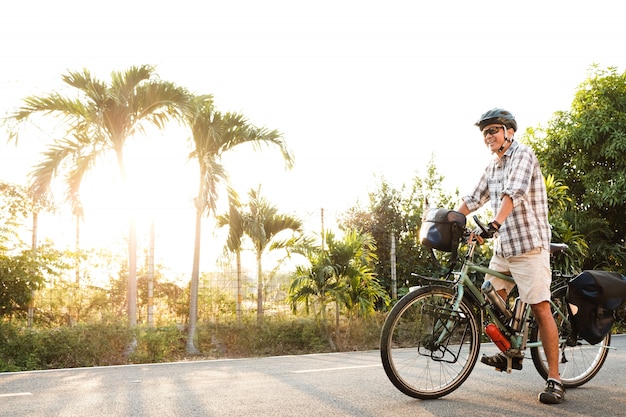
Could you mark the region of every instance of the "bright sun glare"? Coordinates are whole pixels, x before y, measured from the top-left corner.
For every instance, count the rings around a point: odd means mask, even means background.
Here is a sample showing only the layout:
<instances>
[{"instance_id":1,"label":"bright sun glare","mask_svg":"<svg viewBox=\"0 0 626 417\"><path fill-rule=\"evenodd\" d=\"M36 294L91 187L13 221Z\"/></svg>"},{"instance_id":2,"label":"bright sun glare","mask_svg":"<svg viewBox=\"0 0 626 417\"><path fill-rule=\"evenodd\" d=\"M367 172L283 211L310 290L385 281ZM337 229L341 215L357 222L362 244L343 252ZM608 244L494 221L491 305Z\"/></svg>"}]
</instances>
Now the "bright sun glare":
<instances>
[{"instance_id":1,"label":"bright sun glare","mask_svg":"<svg viewBox=\"0 0 626 417\"><path fill-rule=\"evenodd\" d=\"M81 197L83 201L85 216L83 242L85 246L100 248L110 247L113 242L126 240L130 213L134 215L137 225L138 241L147 239L151 222L155 223L160 245L165 250L190 250L192 239L182 244L180 235L193 232L193 200L197 187L197 174L194 176L193 163L187 161L186 147L180 138L169 138L160 133L154 133L149 136L130 138L124 149L124 157L128 181L128 187L126 192L121 179L118 165L113 154L108 154L106 159L99 162L81 186Z\"/></svg>"}]
</instances>

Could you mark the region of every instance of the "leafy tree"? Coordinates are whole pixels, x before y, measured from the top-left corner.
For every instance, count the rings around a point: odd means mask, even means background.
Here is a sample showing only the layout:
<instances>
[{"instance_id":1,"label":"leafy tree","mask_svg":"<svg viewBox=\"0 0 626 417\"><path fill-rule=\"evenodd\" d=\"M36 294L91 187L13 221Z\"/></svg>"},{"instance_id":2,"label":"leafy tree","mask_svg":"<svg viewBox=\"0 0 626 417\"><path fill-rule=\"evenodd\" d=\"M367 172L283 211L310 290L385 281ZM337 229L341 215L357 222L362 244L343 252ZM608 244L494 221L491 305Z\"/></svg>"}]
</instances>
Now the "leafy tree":
<instances>
[{"instance_id":1,"label":"leafy tree","mask_svg":"<svg viewBox=\"0 0 626 417\"><path fill-rule=\"evenodd\" d=\"M572 274L580 271L583 265L584 260L588 254L589 248L583 234L573 228L574 222L568 214L568 208L570 207L572 199L569 195L568 188L560 181L555 180L552 175L548 175L545 179L549 211L549 221L552 228L552 241L566 243L568 246L568 250L555 256L552 267L559 271Z\"/></svg>"},{"instance_id":2,"label":"leafy tree","mask_svg":"<svg viewBox=\"0 0 626 417\"><path fill-rule=\"evenodd\" d=\"M427 166L426 176L422 178L417 175L409 186L404 185L399 189L393 187L382 178L377 190L369 194L369 207L365 208L356 206L348 210L340 221L340 229L345 230L354 229L369 233L374 237L376 244L376 255L378 260L375 266L375 273L385 289L392 295L391 258L391 240L393 235L396 241L396 270L398 290L399 294L407 291L412 282L411 273L427 274L433 272L434 268L428 251L421 246L418 237L421 220L428 208L441 207L454 208L458 203L458 190L455 198L445 191L442 185L444 178L437 170L432 159Z\"/></svg>"},{"instance_id":3,"label":"leafy tree","mask_svg":"<svg viewBox=\"0 0 626 417\"><path fill-rule=\"evenodd\" d=\"M25 311L31 301L33 292L41 287L44 282L44 278L42 274L32 274L31 271L38 269L38 265L34 263L32 257L25 253L21 255L15 256L0 255L0 316L7 316L12 317L14 313Z\"/></svg>"},{"instance_id":4,"label":"leafy tree","mask_svg":"<svg viewBox=\"0 0 626 417\"><path fill-rule=\"evenodd\" d=\"M235 113L221 113L215 109L212 96L208 95L191 97L191 104L184 116L192 134L193 148L190 158L198 161L200 178L198 193L195 200L196 212L194 251L190 288L191 292L187 349L188 353L196 353L197 349L193 344L197 319L197 312L201 232L202 216L215 212L220 184L226 185L231 205L236 207L238 198L235 192L230 186L226 169L222 162L222 157L227 151L245 144L250 144L258 150L263 145L273 145L278 147L281 152L287 168L292 166L293 159L282 136L278 131L255 127L249 123L243 115Z\"/></svg>"},{"instance_id":5,"label":"leafy tree","mask_svg":"<svg viewBox=\"0 0 626 417\"><path fill-rule=\"evenodd\" d=\"M35 292L43 286L46 280L51 278L62 271L65 266L63 255L46 244L39 248L34 244L29 245L22 240L28 229L26 222L29 216L33 215L33 223L31 233L33 242L36 242L36 214L41 210L49 210L53 208L44 200L34 200L25 187L0 181L0 316L12 316L16 313L20 314L30 306ZM29 326L31 323L32 315L29 315Z\"/></svg>"},{"instance_id":6,"label":"leafy tree","mask_svg":"<svg viewBox=\"0 0 626 417\"><path fill-rule=\"evenodd\" d=\"M20 126L36 114L52 115L60 118L67 133L54 141L43 154L43 160L36 166L31 174L33 191L36 196L49 193L51 181L61 172L65 172L66 199L71 202L74 213L81 213L79 197L81 183L86 173L92 170L103 154L112 152L116 158L122 182L127 185L127 173L123 152L127 139L134 135L143 133L148 124L163 128L167 120L178 114L180 108L188 102L188 94L173 84L156 79L154 67L145 65L138 67L134 66L123 72L112 72L110 84L96 78L86 68L81 72L71 71L61 77L64 83L73 88L74 94L65 96L55 92L42 96L31 96L24 99L24 104L10 118ZM136 225L131 215L129 227L128 312L130 325L136 325ZM10 137L17 142L19 133L16 128Z\"/></svg>"},{"instance_id":7,"label":"leafy tree","mask_svg":"<svg viewBox=\"0 0 626 417\"><path fill-rule=\"evenodd\" d=\"M594 65L590 70L588 78L579 86L569 111L556 112L545 128L540 127L528 130L524 137L532 146L541 162L544 175L551 175L562 180L568 188L573 201L571 209L564 213L564 217L569 218L573 229L585 235L589 246L589 255L582 266L585 269L603 268L624 271L626 264L626 251L624 244L626 237L626 225L624 218L626 211L626 160L623 156L626 151L626 73L620 73L614 68L602 69Z\"/></svg>"}]
</instances>

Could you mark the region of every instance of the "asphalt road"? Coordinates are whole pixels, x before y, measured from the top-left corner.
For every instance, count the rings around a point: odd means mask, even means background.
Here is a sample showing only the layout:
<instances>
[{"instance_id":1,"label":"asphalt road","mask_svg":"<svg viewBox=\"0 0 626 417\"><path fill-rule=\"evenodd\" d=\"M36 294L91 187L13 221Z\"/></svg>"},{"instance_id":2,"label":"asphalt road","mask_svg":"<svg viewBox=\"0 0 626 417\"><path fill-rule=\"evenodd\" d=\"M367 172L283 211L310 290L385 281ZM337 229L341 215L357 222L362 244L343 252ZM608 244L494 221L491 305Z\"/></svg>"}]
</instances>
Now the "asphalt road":
<instances>
[{"instance_id":1,"label":"asphalt road","mask_svg":"<svg viewBox=\"0 0 626 417\"><path fill-rule=\"evenodd\" d=\"M479 363L465 384L448 396L437 400L423 401L410 398L396 390L388 380L382 368L378 351L341 353L231 360L218 360L161 364L71 369L0 374L0 416L23 417L75 417L247 416L357 416L361 417L446 416L514 416L519 417L560 416L626 416L626 336L615 336L612 343L614 347L600 373L585 386L567 391L567 402L553 407L537 402L537 394L543 387L543 381L536 372L530 360L525 361L524 369L510 374L500 373ZM495 352L493 344L486 344L481 348L484 353Z\"/></svg>"}]
</instances>

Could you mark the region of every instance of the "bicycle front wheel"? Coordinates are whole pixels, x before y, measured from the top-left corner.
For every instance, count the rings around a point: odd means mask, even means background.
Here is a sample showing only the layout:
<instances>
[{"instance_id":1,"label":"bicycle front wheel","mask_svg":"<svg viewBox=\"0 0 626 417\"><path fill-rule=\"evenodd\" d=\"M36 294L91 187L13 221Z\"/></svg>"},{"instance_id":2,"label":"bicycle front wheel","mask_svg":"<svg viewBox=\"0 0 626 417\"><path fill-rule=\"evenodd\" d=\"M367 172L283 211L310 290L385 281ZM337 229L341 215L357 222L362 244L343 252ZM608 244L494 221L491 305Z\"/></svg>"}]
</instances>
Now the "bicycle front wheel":
<instances>
[{"instance_id":1,"label":"bicycle front wheel","mask_svg":"<svg viewBox=\"0 0 626 417\"><path fill-rule=\"evenodd\" d=\"M449 288L432 286L419 288L403 297L390 312L383 326L381 338L381 357L384 369L388 377L395 387L408 396L421 399L430 399L442 397L457 389L468 377L476 363L480 347L480 327L470 303L462 300L458 307L454 307L456 292Z\"/></svg>"},{"instance_id":2,"label":"bicycle front wheel","mask_svg":"<svg viewBox=\"0 0 626 417\"><path fill-rule=\"evenodd\" d=\"M572 388L580 386L591 380L600 370L607 358L611 336L610 331L599 344L591 345L580 337L573 342L570 336L571 330L568 323L561 317L555 314L555 319L559 333L560 342L559 347L560 356L559 369L563 385L567 388ZM540 375L546 380L548 376L548 365L543 347L531 347L531 354L535 367ZM567 313L566 294L566 286L554 291L552 298L556 305L563 313ZM540 333L536 325L531 329L530 338L531 343L542 340Z\"/></svg>"}]
</instances>

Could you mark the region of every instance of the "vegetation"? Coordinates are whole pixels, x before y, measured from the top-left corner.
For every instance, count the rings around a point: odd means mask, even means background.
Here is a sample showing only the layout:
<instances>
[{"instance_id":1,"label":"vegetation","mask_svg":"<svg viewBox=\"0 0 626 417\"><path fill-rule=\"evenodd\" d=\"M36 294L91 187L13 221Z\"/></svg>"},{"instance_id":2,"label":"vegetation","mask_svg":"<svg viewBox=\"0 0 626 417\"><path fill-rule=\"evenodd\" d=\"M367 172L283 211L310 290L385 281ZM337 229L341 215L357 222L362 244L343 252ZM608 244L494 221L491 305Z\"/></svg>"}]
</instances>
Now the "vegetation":
<instances>
[{"instance_id":1,"label":"vegetation","mask_svg":"<svg viewBox=\"0 0 626 417\"><path fill-rule=\"evenodd\" d=\"M335 344L328 326L327 311L329 303L334 303L336 315L336 326L339 327L339 314L343 309L346 313L349 325L354 317L366 319L375 313L376 302L380 300L387 306L389 298L373 272L373 263L376 258L374 240L370 234L353 231L346 234L343 240L336 239L334 233L326 233L321 245L314 244L312 239L304 238L290 248L293 253L306 257L306 265L298 265L292 277L288 300L294 313L303 305L306 315L310 315L312 307L313 316L317 319L328 338L330 346L334 348Z\"/></svg>"},{"instance_id":2,"label":"vegetation","mask_svg":"<svg viewBox=\"0 0 626 417\"><path fill-rule=\"evenodd\" d=\"M201 222L204 214L215 214L218 196L218 187L220 183L225 183L229 191L229 200L232 206L238 206L238 197L235 191L229 185L227 173L221 161L222 155L232 149L245 144L251 144L258 147L262 144L273 144L280 149L287 167L291 167L293 160L282 137L278 131L255 127L249 124L243 115L231 113L222 114L214 108L212 95L190 97L190 104L185 113L187 123L192 133L193 151L190 157L196 160L199 166L199 190L195 201L196 212L194 252L191 279L191 285L189 321L189 331L187 349L189 353L198 353L193 343L195 332L197 316L198 286L200 255L201 229ZM262 317L262 290L259 284L259 317ZM261 280L260 259L258 257L259 269L259 280ZM250 233L253 237L257 235Z\"/></svg>"},{"instance_id":3,"label":"vegetation","mask_svg":"<svg viewBox=\"0 0 626 417\"><path fill-rule=\"evenodd\" d=\"M418 234L422 219L428 208L439 207L454 209L459 203L458 189L454 194L446 193L442 184L444 177L437 170L432 160L428 165L425 177L416 176L408 186L404 185L399 189L394 188L385 180L381 179L378 189L370 193L369 207L356 206L348 210L341 220L340 227L343 231L358 230L371 234L376 242L376 261L373 270L388 294L393 295L396 290L398 296L405 294L414 283L410 273L417 273L426 275L439 272L438 267L433 264L430 252L420 245ZM391 255L392 239L395 246L396 283L392 278L392 260Z\"/></svg>"},{"instance_id":4,"label":"vegetation","mask_svg":"<svg viewBox=\"0 0 626 417\"><path fill-rule=\"evenodd\" d=\"M391 304L415 285L411 273L438 274L442 271L430 252L420 245L418 233L424 213L431 207L455 208L459 202L459 192L448 193L433 161L407 185L395 188L382 178L365 206L355 205L344 214L336 231L323 231L320 237L309 235L301 219L283 213L256 190L251 190L243 202L231 185L221 158L229 150L243 145L277 147L289 168L294 161L280 132L251 125L242 114L218 112L210 95L195 95L171 83L157 79L152 67L144 66L113 74L109 84L95 79L88 71L68 73L62 80L76 91L76 98L55 93L40 97L28 97L11 119L9 138L17 142L20 125L38 114L59 116L64 132L45 149L43 159L33 170L26 187L0 182L0 371L184 360L190 355L203 358L290 354L376 348L384 315ZM195 243L191 279L176 277L146 256L145 265L137 265L137 246L131 217L127 254L110 249L82 250L77 242L75 251L55 249L55 242L37 242L37 214L53 210L49 197L52 184L60 180L66 187L65 199L78 220L83 214L79 194L84 177L107 152L115 155L121 178L125 177L124 145L129 138L143 133L148 124L164 130L171 119L189 129L192 148L188 158L198 163L199 186L195 201ZM593 68L588 79L581 84L569 112L557 112L546 127L529 128L520 138L535 149L545 173L554 241L566 242L571 250L554 261L559 269L573 274L583 269L607 269L625 273L626 165L621 155L626 148L626 74ZM219 227L229 226L225 252L235 254L235 267L227 257L217 273L200 270L201 225L203 218L215 215L221 190L228 200L228 212L215 217ZM251 252L256 261L252 272L242 265L241 254ZM480 255L485 262L491 255L488 245ZM154 320L148 320L148 309L155 308ZM271 252L279 261L267 262ZM450 255L437 253L438 260Z\"/></svg>"},{"instance_id":5,"label":"vegetation","mask_svg":"<svg viewBox=\"0 0 626 417\"><path fill-rule=\"evenodd\" d=\"M197 329L196 342L202 354L189 357L186 353L186 330L176 325L153 327L141 325L131 328L123 321L95 323L36 329L24 328L0 322L0 372L10 372L32 370L167 362L191 359L233 358L331 352L328 341L315 320L291 317L272 317L259 324L254 320L242 323L232 320L215 323L200 323ZM351 337L338 337L336 351L370 350L378 347L382 318L352 325ZM346 334L343 323L341 328L330 327L334 334ZM135 344L134 349L127 349L131 342Z\"/></svg>"},{"instance_id":6,"label":"vegetation","mask_svg":"<svg viewBox=\"0 0 626 417\"><path fill-rule=\"evenodd\" d=\"M139 67L132 67L125 72L113 72L109 85L97 79L87 70L80 72L71 71L62 77L64 82L73 89L75 95L64 96L56 92L42 96L31 96L24 99L24 105L17 110L11 119L18 124L23 124L38 114L51 115L60 119L66 130L64 135L52 143L44 153L44 159L32 170L30 189L36 199L49 194L52 181L59 173L65 173L66 198L71 204L74 215L81 216L80 187L84 177L106 153L114 153L117 162L120 177L126 189L124 195L130 196L132 191L128 189L127 169L124 158L124 148L127 140L136 134L144 133L147 123L162 128L169 118L178 115L179 109L188 102L188 93L173 84L155 79L155 67L144 65ZM129 210L129 224L128 315L131 326L136 323L136 265L137 249L135 221ZM15 130L10 137L17 142L19 130Z\"/></svg>"},{"instance_id":7,"label":"vegetation","mask_svg":"<svg viewBox=\"0 0 626 417\"><path fill-rule=\"evenodd\" d=\"M534 148L540 160L545 175L551 175L566 187L571 200L561 209L563 230L584 236L587 248L581 269L605 269L626 272L626 223L624 217L626 210L626 161L623 156L626 151L626 73L619 74L615 68L602 69L593 65L587 79L579 85L569 111L557 111L547 126L527 130L525 138Z\"/></svg>"}]
</instances>

